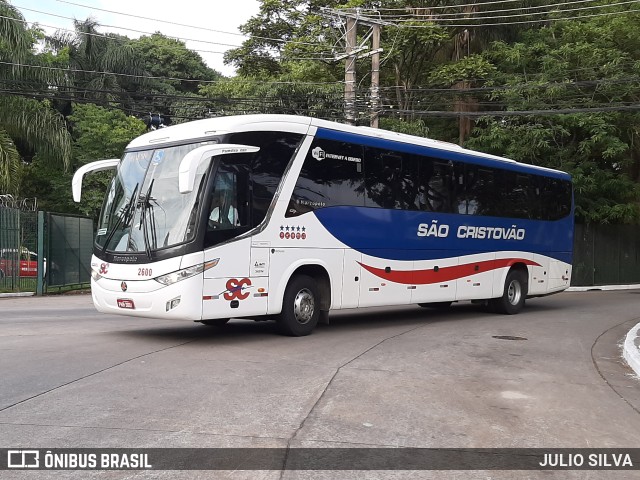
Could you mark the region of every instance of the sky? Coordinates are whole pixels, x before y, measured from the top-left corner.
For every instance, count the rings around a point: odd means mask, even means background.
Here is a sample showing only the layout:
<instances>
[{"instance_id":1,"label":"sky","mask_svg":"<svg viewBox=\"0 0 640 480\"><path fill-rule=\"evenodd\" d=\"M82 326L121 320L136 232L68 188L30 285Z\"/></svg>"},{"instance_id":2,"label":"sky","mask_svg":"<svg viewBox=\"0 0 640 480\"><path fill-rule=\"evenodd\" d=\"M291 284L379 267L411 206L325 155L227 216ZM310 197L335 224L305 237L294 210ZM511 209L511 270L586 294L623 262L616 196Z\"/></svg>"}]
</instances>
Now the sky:
<instances>
[{"instance_id":1,"label":"sky","mask_svg":"<svg viewBox=\"0 0 640 480\"><path fill-rule=\"evenodd\" d=\"M239 46L246 37L241 36L238 27L259 12L259 0L232 0L228 2L219 0L69 0L9 0L20 11L28 22L37 22L48 34L58 29L73 29L73 19L84 20L90 16L102 26L97 29L102 32L114 32L131 38L135 38L159 31L168 36L177 37L185 41L188 48L198 51L208 66L227 76L235 74L233 68L223 64L223 52L235 46ZM171 22L184 24L184 26L172 25L162 22Z\"/></svg>"}]
</instances>

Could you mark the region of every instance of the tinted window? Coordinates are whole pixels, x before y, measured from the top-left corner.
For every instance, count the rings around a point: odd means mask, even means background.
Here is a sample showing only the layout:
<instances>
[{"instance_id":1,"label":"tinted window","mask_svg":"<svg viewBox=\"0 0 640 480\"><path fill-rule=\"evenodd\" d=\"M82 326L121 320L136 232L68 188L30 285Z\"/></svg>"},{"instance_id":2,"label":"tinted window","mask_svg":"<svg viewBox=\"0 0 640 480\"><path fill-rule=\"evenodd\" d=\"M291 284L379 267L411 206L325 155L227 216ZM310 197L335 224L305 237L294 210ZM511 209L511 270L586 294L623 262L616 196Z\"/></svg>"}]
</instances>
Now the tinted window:
<instances>
[{"instance_id":1,"label":"tinted window","mask_svg":"<svg viewBox=\"0 0 640 480\"><path fill-rule=\"evenodd\" d=\"M230 143L250 145L260 147L260 151L252 156L250 185L252 192L251 205L252 205L250 222L252 226L257 226L263 221L284 173L289 163L301 141L303 136L299 134L276 132L247 132L230 135Z\"/></svg>"},{"instance_id":2,"label":"tinted window","mask_svg":"<svg viewBox=\"0 0 640 480\"><path fill-rule=\"evenodd\" d=\"M365 205L371 207L378 207L391 209L398 208L403 208L400 201L402 186L403 157L399 153L373 148L365 148L365 174L366 192Z\"/></svg>"},{"instance_id":3,"label":"tinted window","mask_svg":"<svg viewBox=\"0 0 640 480\"><path fill-rule=\"evenodd\" d=\"M473 215L480 215L495 216L500 209L501 202L500 197L500 193L497 189L494 169L487 168L474 165L466 165L464 180L464 191L458 206L458 213Z\"/></svg>"},{"instance_id":4,"label":"tinted window","mask_svg":"<svg viewBox=\"0 0 640 480\"><path fill-rule=\"evenodd\" d=\"M419 210L449 213L456 211L454 207L456 201L458 188L457 171L460 167L454 167L454 163L425 157L418 157L417 191L414 203Z\"/></svg>"},{"instance_id":5,"label":"tinted window","mask_svg":"<svg viewBox=\"0 0 640 480\"><path fill-rule=\"evenodd\" d=\"M539 191L540 213L540 217L550 220L556 220L564 217L571 213L572 191L570 182L558 179L546 178L541 178L538 187Z\"/></svg>"},{"instance_id":6,"label":"tinted window","mask_svg":"<svg viewBox=\"0 0 640 480\"><path fill-rule=\"evenodd\" d=\"M286 216L290 217L302 214L316 209L333 206L364 206L364 180L362 164L363 152L360 146L346 143L320 139L315 139L305 160L288 207Z\"/></svg>"},{"instance_id":7,"label":"tinted window","mask_svg":"<svg viewBox=\"0 0 640 480\"><path fill-rule=\"evenodd\" d=\"M499 171L496 176L501 180L498 186L503 201L500 208L496 213L503 217L525 218L533 218L538 201L534 185L530 175L521 174L509 171Z\"/></svg>"}]
</instances>

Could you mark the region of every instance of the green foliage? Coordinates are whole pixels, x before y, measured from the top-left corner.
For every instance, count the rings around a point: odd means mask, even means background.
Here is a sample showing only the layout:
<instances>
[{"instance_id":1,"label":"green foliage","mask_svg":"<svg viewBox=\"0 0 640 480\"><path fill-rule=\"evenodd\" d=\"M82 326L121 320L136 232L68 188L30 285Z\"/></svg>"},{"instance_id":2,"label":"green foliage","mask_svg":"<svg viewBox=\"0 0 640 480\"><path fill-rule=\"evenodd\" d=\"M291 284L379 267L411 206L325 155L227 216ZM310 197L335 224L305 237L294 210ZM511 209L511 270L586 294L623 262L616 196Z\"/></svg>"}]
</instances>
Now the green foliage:
<instances>
[{"instance_id":1,"label":"green foliage","mask_svg":"<svg viewBox=\"0 0 640 480\"><path fill-rule=\"evenodd\" d=\"M106 38L96 36L98 25L91 19L76 22L76 34L55 36L36 54L33 47L44 35L38 28L25 29L20 12L4 0L0 2L0 60L11 63L27 63L72 69L64 72L0 65L0 80L18 94L0 98L0 189L17 192L22 174L24 196L46 197L42 203L57 211L81 211L70 202L70 175L60 168L72 157L71 168L99 158L119 157L126 143L144 130L142 123L110 108L101 109L95 105L73 105L68 98L132 112L162 113L176 123L188 118L245 113L288 113L343 120L344 62L331 60L345 50L339 41L345 25L323 14L320 8L421 8L440 7L436 14L458 13L462 4L467 14L499 10L505 5L484 2L421 0L260 0L260 12L240 28L250 38L224 56L226 61L236 67L239 75L226 79L203 63L202 58L182 43L158 33L135 40L111 34ZM443 27L434 22L431 28L399 28L389 25L382 27L381 90L383 106L381 127L400 132L462 142L475 125L466 146L528 163L565 170L573 174L578 220L601 223L640 222L640 114L634 111L640 95L640 16L632 11L625 14L519 26L498 25L479 28ZM108 175L89 176L84 190L82 212L94 215L99 207ZM369 60L357 61L358 101L363 123L368 117ZM438 119L427 116L434 111L491 112L491 116ZM52 101L36 101L29 92L37 88L59 94ZM511 2L509 8L549 5L541 0ZM53 111L52 105L68 118L74 141L72 150L62 117ZM541 114L549 109L562 109L565 114ZM530 112L516 115L496 116L496 112ZM632 7L621 5L607 7L608 12ZM361 26L357 40L362 40L365 29ZM161 78L140 80L142 74Z\"/></svg>"},{"instance_id":2,"label":"green foliage","mask_svg":"<svg viewBox=\"0 0 640 480\"><path fill-rule=\"evenodd\" d=\"M146 128L145 124L140 120L115 109L108 109L91 104L74 104L73 113L68 118L72 125L73 137L74 165L78 167L89 161L105 158L119 158L127 144L134 138L144 133Z\"/></svg>"},{"instance_id":3,"label":"green foliage","mask_svg":"<svg viewBox=\"0 0 640 480\"><path fill-rule=\"evenodd\" d=\"M35 155L39 156L42 160L63 168L68 166L70 154L70 139L62 116L53 110L49 103L22 96L23 83L29 81L42 82L52 76L49 72L23 68L19 63L37 62L38 58L32 51L35 42L40 32L36 29L26 29L19 11L4 1L0 1L0 59L3 63L0 67L0 80L10 93L0 97L0 192L19 193L22 161L30 159Z\"/></svg>"},{"instance_id":4,"label":"green foliage","mask_svg":"<svg viewBox=\"0 0 640 480\"><path fill-rule=\"evenodd\" d=\"M459 60L442 64L433 68L428 79L429 84L434 86L451 87L460 82L470 81L468 79L481 79L494 77L496 73L496 67L481 55L470 55Z\"/></svg>"},{"instance_id":5,"label":"green foliage","mask_svg":"<svg viewBox=\"0 0 640 480\"><path fill-rule=\"evenodd\" d=\"M612 104L633 104L637 102L640 85L638 78L638 42L633 33L637 29L640 19L635 13L618 17L613 21L597 18L586 21L555 23L549 28L532 29L524 33L521 41L516 43L497 42L484 54L496 67L492 77L494 84L506 84L512 87L495 90L489 96L495 110L533 111L531 115L500 118L485 118L478 124L468 146L525 162L568 171L574 175L577 220L600 223L634 223L640 220L640 188L640 157L638 147L638 133L640 129L640 114L622 111L605 111ZM605 109L596 113L580 112L549 116L535 115L536 110L554 109Z\"/></svg>"},{"instance_id":6,"label":"green foliage","mask_svg":"<svg viewBox=\"0 0 640 480\"><path fill-rule=\"evenodd\" d=\"M220 74L206 65L198 53L188 49L182 41L170 38L158 33L128 41L131 46L136 57L141 59L144 71L149 75L159 77L179 78L189 80L197 80L212 81L221 78ZM198 89L198 81L185 81L165 79L161 80L155 79L152 83L152 87L161 82L171 86L175 92L187 92L196 93Z\"/></svg>"},{"instance_id":7,"label":"green foliage","mask_svg":"<svg viewBox=\"0 0 640 480\"><path fill-rule=\"evenodd\" d=\"M288 76L284 75L270 82L261 81L257 78L237 77L227 79L202 87L200 92L211 100L211 113L217 115L260 113L275 113L313 116L328 119L341 119L343 115L343 107L342 86L338 84L321 85L297 83L290 81Z\"/></svg>"},{"instance_id":8,"label":"green foliage","mask_svg":"<svg viewBox=\"0 0 640 480\"><path fill-rule=\"evenodd\" d=\"M23 196L37 196L42 209L63 213L77 213L97 218L111 176L110 172L99 172L85 177L81 203L75 205L71 196L71 182L73 171L85 164L95 160L121 157L124 149L131 140L145 132L146 126L142 121L114 109L108 109L92 104L75 104L73 113L69 118L73 132L73 152L72 171L64 172L51 166L37 157L32 164L26 167L23 179Z\"/></svg>"},{"instance_id":9,"label":"green foliage","mask_svg":"<svg viewBox=\"0 0 640 480\"><path fill-rule=\"evenodd\" d=\"M394 132L423 137L427 137L429 133L429 129L424 120L408 120L392 118L382 118L380 121L380 128L386 129Z\"/></svg>"},{"instance_id":10,"label":"green foliage","mask_svg":"<svg viewBox=\"0 0 640 480\"><path fill-rule=\"evenodd\" d=\"M6 131L0 130L0 193L6 193L17 194L19 187L19 177L21 169L21 159L13 141Z\"/></svg>"}]
</instances>

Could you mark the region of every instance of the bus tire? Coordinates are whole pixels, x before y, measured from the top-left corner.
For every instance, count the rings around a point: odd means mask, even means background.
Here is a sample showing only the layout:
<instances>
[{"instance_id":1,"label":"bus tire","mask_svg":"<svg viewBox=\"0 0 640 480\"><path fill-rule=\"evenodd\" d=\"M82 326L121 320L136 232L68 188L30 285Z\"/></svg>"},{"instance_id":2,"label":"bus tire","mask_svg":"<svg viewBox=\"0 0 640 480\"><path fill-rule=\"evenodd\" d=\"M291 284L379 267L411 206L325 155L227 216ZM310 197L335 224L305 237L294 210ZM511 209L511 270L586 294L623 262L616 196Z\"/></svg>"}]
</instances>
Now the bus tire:
<instances>
[{"instance_id":1,"label":"bus tire","mask_svg":"<svg viewBox=\"0 0 640 480\"><path fill-rule=\"evenodd\" d=\"M310 277L306 275L295 275L290 281L286 288L283 300L282 310L277 319L277 323L280 333L290 336L305 336L310 334L317 325L320 315L320 298L318 289L315 281Z\"/></svg>"},{"instance_id":2,"label":"bus tire","mask_svg":"<svg viewBox=\"0 0 640 480\"><path fill-rule=\"evenodd\" d=\"M230 318L218 318L220 319L215 319L201 320L200 323L207 326L217 327L221 327L225 325L229 322Z\"/></svg>"},{"instance_id":3,"label":"bus tire","mask_svg":"<svg viewBox=\"0 0 640 480\"><path fill-rule=\"evenodd\" d=\"M418 305L423 308L428 308L444 310L448 309L452 305L453 301L444 301L442 302L420 303Z\"/></svg>"},{"instance_id":4,"label":"bus tire","mask_svg":"<svg viewBox=\"0 0 640 480\"><path fill-rule=\"evenodd\" d=\"M527 281L527 275L525 271L516 269L511 269L506 278L502 297L489 300L489 306L492 311L499 313L512 315L520 312L524 306L528 290Z\"/></svg>"}]
</instances>

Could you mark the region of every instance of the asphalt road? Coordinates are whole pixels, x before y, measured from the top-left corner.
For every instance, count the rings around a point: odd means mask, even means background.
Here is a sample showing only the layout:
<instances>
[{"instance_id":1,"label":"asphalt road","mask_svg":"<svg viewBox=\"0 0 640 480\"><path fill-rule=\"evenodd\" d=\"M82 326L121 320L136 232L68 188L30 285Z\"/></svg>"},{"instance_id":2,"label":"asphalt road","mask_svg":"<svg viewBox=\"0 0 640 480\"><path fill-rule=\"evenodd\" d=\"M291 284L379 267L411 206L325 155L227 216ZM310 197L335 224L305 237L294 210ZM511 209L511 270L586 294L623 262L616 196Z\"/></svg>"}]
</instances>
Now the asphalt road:
<instances>
[{"instance_id":1,"label":"asphalt road","mask_svg":"<svg viewBox=\"0 0 640 480\"><path fill-rule=\"evenodd\" d=\"M233 321L222 329L196 324L102 315L94 311L89 295L0 299L0 448L127 447L238 447L361 446L486 448L493 447L640 447L640 382L622 362L619 344L628 330L640 320L640 291L572 292L529 301L523 313L513 316L490 314L471 304L454 305L449 311L433 311L414 307L373 309L331 314L331 326L321 325L311 336L299 338L280 337L271 322ZM2 478L227 478L409 478L408 472L204 472L12 472ZM421 472L412 472L410 478L630 478L634 472L520 472Z\"/></svg>"}]
</instances>

